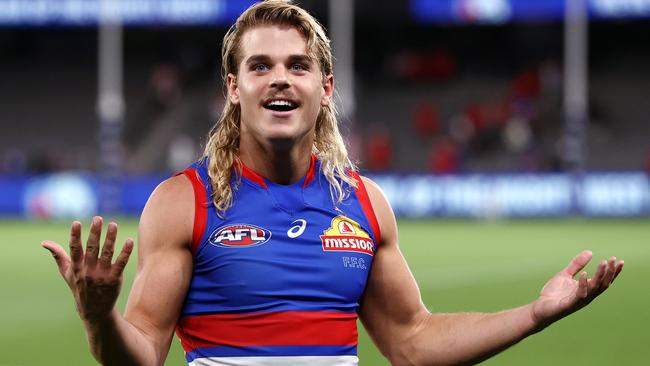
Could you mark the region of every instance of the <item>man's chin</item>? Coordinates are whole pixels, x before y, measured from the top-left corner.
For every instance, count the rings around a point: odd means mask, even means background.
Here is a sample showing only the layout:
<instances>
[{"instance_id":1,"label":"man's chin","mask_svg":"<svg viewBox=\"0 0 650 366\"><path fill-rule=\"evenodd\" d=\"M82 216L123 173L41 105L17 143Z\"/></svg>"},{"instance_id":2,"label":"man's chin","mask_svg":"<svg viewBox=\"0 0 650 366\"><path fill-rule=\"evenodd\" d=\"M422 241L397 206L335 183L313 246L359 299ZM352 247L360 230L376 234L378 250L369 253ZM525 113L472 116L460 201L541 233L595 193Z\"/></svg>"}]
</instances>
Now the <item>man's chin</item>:
<instances>
[{"instance_id":1,"label":"man's chin","mask_svg":"<svg viewBox=\"0 0 650 366\"><path fill-rule=\"evenodd\" d=\"M288 122L280 123L271 123L266 126L263 131L264 136L267 140L272 141L296 140L300 138L299 136L303 133L297 123L286 123Z\"/></svg>"}]
</instances>

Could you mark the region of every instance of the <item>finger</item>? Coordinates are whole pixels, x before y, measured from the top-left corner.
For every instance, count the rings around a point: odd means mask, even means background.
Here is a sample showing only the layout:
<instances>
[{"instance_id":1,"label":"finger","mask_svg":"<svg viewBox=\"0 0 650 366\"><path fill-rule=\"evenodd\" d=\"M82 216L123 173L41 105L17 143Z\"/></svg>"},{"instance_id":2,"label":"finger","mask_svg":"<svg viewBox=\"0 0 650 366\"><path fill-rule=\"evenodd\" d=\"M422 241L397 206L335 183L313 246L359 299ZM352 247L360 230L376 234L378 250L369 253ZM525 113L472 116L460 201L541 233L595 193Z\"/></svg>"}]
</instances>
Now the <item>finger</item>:
<instances>
[{"instance_id":1,"label":"finger","mask_svg":"<svg viewBox=\"0 0 650 366\"><path fill-rule=\"evenodd\" d=\"M568 266L563 270L563 273L573 277L587 265L591 259L593 254L590 250L585 250L572 259Z\"/></svg>"},{"instance_id":2,"label":"finger","mask_svg":"<svg viewBox=\"0 0 650 366\"><path fill-rule=\"evenodd\" d=\"M602 286L602 287L607 288L611 283L612 282L615 275L616 269L616 257L610 257L610 258L607 263L607 272L603 279Z\"/></svg>"},{"instance_id":3,"label":"finger","mask_svg":"<svg viewBox=\"0 0 650 366\"><path fill-rule=\"evenodd\" d=\"M616 270L614 276L614 277L612 280L612 282L616 279L621 272L623 268L624 264L624 262L625 261L621 260L617 262Z\"/></svg>"},{"instance_id":4,"label":"finger","mask_svg":"<svg viewBox=\"0 0 650 366\"><path fill-rule=\"evenodd\" d=\"M587 297L588 293L588 285L587 274L586 272L582 272L579 277L578 282L578 289L576 293L576 296L580 299L584 299Z\"/></svg>"},{"instance_id":5,"label":"finger","mask_svg":"<svg viewBox=\"0 0 650 366\"><path fill-rule=\"evenodd\" d=\"M134 245L133 239L130 238L126 240L124 245L113 266L113 275L117 276L121 276L128 262L130 256L132 252Z\"/></svg>"},{"instance_id":6,"label":"finger","mask_svg":"<svg viewBox=\"0 0 650 366\"><path fill-rule=\"evenodd\" d=\"M116 223L112 222L108 224L106 237L104 243L101 255L98 262L101 269L106 269L110 268L114 252L114 248L117 234L117 230L118 228Z\"/></svg>"},{"instance_id":7,"label":"finger","mask_svg":"<svg viewBox=\"0 0 650 366\"><path fill-rule=\"evenodd\" d=\"M607 265L607 261L603 260L598 265L596 273L593 278L589 282L589 293L596 293L600 288L606 275L608 270Z\"/></svg>"},{"instance_id":8,"label":"finger","mask_svg":"<svg viewBox=\"0 0 650 366\"><path fill-rule=\"evenodd\" d=\"M83 248L81 240L81 234L82 224L78 221L74 221L71 225L69 246L70 248L70 254L72 269L76 274L80 271L81 265L83 258Z\"/></svg>"},{"instance_id":9,"label":"finger","mask_svg":"<svg viewBox=\"0 0 650 366\"><path fill-rule=\"evenodd\" d=\"M102 218L98 216L95 216L92 221L88 238L86 245L85 256L85 260L86 264L89 268L93 268L96 266L99 249L99 245L101 237L102 225Z\"/></svg>"},{"instance_id":10,"label":"finger","mask_svg":"<svg viewBox=\"0 0 650 366\"><path fill-rule=\"evenodd\" d=\"M54 242L46 240L40 244L51 253L56 263L60 273L65 279L65 274L70 266L72 261L65 251L61 246Z\"/></svg>"}]
</instances>

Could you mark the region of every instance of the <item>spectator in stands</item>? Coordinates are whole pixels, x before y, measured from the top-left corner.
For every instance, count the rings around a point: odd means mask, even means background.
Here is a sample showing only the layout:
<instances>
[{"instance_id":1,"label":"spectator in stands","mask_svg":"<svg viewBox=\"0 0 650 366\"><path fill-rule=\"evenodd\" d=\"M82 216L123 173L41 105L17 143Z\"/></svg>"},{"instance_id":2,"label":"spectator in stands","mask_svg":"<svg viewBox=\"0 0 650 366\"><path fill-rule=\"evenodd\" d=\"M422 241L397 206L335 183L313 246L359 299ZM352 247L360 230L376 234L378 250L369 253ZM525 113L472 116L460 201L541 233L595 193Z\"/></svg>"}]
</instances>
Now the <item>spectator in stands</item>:
<instances>
[{"instance_id":1,"label":"spectator in stands","mask_svg":"<svg viewBox=\"0 0 650 366\"><path fill-rule=\"evenodd\" d=\"M430 103L426 102L421 102L416 107L413 116L413 127L416 134L419 138L429 141L434 136L439 133L440 128L439 115L439 111L437 107Z\"/></svg>"},{"instance_id":2,"label":"spectator in stands","mask_svg":"<svg viewBox=\"0 0 650 366\"><path fill-rule=\"evenodd\" d=\"M438 139L436 139L432 145L429 155L429 170L435 174L450 174L459 172L460 155L458 147L452 139L446 136L445 136Z\"/></svg>"},{"instance_id":3,"label":"spectator in stands","mask_svg":"<svg viewBox=\"0 0 650 366\"><path fill-rule=\"evenodd\" d=\"M439 49L432 52L422 51L408 51L400 53L394 57L391 63L391 69L398 77L416 81L428 80L433 81L446 81L451 79L456 76L457 62L453 54L447 50Z\"/></svg>"},{"instance_id":4,"label":"spectator in stands","mask_svg":"<svg viewBox=\"0 0 650 366\"><path fill-rule=\"evenodd\" d=\"M392 164L392 159L393 149L391 140L387 128L383 125L374 125L369 134L368 133L366 148L366 168L373 170L386 170L390 168Z\"/></svg>"},{"instance_id":5,"label":"spectator in stands","mask_svg":"<svg viewBox=\"0 0 650 366\"><path fill-rule=\"evenodd\" d=\"M471 148L474 153L484 153L492 151L501 146L501 136L502 130L511 113L509 103L502 101L494 101L492 102L485 102L479 103L473 102L466 105L464 112L465 118L471 122L473 129L473 134L470 142Z\"/></svg>"}]
</instances>

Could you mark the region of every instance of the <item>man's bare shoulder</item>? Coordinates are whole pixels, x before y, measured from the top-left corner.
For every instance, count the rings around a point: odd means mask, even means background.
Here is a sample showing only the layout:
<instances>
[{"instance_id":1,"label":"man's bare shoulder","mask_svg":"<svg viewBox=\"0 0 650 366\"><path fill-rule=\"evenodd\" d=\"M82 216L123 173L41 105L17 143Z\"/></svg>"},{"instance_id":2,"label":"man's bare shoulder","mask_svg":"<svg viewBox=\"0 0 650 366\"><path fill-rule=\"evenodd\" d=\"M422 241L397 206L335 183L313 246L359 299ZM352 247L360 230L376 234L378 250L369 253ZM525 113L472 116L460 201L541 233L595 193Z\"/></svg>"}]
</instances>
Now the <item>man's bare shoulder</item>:
<instances>
[{"instance_id":1,"label":"man's bare shoulder","mask_svg":"<svg viewBox=\"0 0 650 366\"><path fill-rule=\"evenodd\" d=\"M397 242L397 229L395 216L391 206L385 194L378 184L368 177L360 176L366 190L379 225L381 233L381 241L383 245L389 244L393 244Z\"/></svg>"},{"instance_id":2,"label":"man's bare shoulder","mask_svg":"<svg viewBox=\"0 0 650 366\"><path fill-rule=\"evenodd\" d=\"M139 228L140 246L152 243L166 243L183 246L187 245L191 240L194 221L195 199L193 188L191 183L185 175L178 175L169 178L158 185L152 193L147 202L141 217Z\"/></svg>"},{"instance_id":3,"label":"man's bare shoulder","mask_svg":"<svg viewBox=\"0 0 650 366\"><path fill-rule=\"evenodd\" d=\"M371 179L365 176L360 176L364 186L377 216L383 212L376 212L379 211L389 210L392 214L392 209L388 200L380 186L375 182Z\"/></svg>"},{"instance_id":4,"label":"man's bare shoulder","mask_svg":"<svg viewBox=\"0 0 650 366\"><path fill-rule=\"evenodd\" d=\"M173 217L184 216L193 217L195 197L192 185L189 179L184 175L177 175L167 179L159 184L152 193L147 202L143 214L152 214L157 217L162 216L175 216ZM153 210L155 212L147 212Z\"/></svg>"},{"instance_id":5,"label":"man's bare shoulder","mask_svg":"<svg viewBox=\"0 0 650 366\"><path fill-rule=\"evenodd\" d=\"M152 194L150 199L156 197L156 199L163 199L173 198L179 196L186 196L186 198L193 198L193 188L191 183L188 177L183 174L181 174L168 178L159 184L155 189Z\"/></svg>"}]
</instances>

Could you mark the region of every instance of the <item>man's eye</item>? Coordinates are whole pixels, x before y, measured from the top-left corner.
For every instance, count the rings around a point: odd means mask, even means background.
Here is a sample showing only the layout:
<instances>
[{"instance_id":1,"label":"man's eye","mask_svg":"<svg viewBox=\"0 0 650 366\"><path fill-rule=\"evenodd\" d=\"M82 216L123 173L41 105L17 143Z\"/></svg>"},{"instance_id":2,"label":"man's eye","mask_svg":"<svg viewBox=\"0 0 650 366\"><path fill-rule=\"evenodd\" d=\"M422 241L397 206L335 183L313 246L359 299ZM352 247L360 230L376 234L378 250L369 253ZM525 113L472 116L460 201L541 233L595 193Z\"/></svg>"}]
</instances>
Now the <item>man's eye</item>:
<instances>
[{"instance_id":1,"label":"man's eye","mask_svg":"<svg viewBox=\"0 0 650 366\"><path fill-rule=\"evenodd\" d=\"M264 64L258 64L254 66L254 70L257 71L264 71L268 70L268 66Z\"/></svg>"},{"instance_id":2,"label":"man's eye","mask_svg":"<svg viewBox=\"0 0 650 366\"><path fill-rule=\"evenodd\" d=\"M303 71L307 69L303 64L296 63L291 65L291 69L295 71Z\"/></svg>"}]
</instances>

